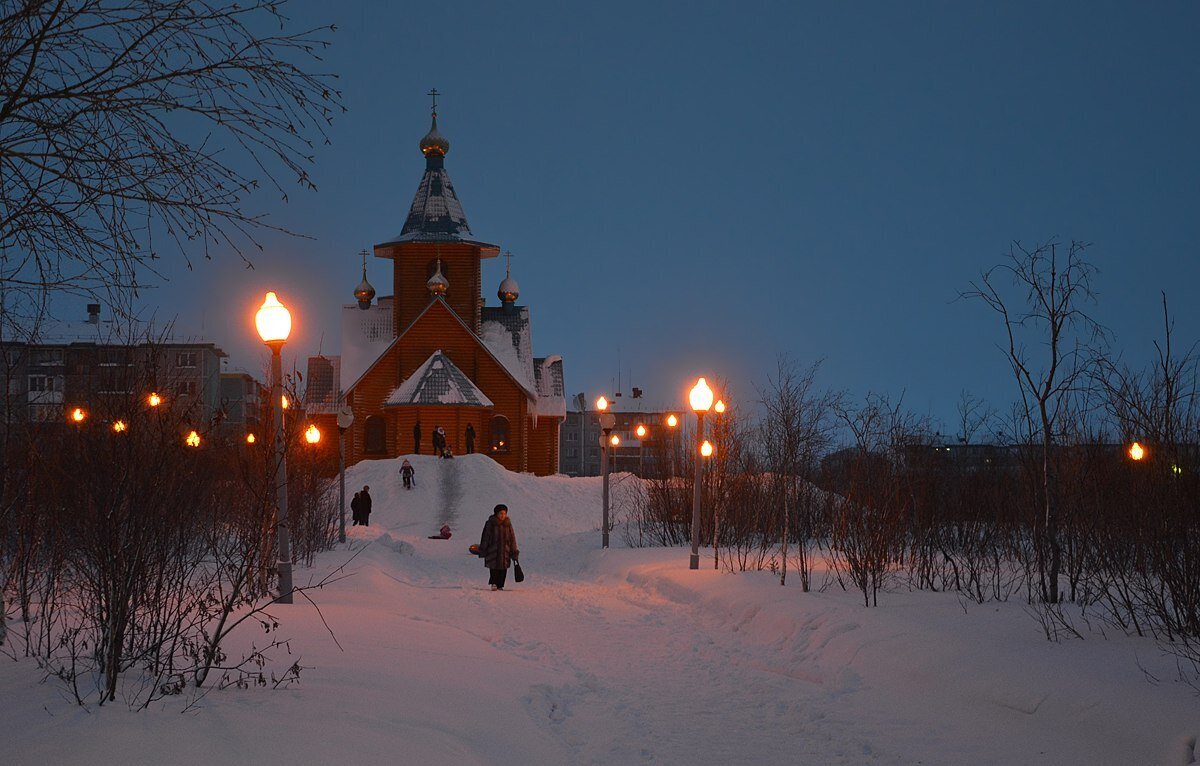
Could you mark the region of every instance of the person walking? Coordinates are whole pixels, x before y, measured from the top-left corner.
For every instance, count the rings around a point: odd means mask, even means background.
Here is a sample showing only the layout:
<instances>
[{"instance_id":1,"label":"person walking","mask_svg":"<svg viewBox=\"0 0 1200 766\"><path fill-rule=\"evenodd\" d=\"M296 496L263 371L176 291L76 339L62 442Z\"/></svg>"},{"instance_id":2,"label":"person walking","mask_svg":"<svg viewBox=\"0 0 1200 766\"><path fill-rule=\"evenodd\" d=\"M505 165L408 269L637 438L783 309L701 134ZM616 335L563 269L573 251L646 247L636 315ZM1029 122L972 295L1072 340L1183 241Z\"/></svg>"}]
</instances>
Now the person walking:
<instances>
[{"instance_id":1,"label":"person walking","mask_svg":"<svg viewBox=\"0 0 1200 766\"><path fill-rule=\"evenodd\" d=\"M475 431L472 424L469 423L466 427L465 435L466 449L466 454L472 454L474 451L475 435Z\"/></svg>"},{"instance_id":2,"label":"person walking","mask_svg":"<svg viewBox=\"0 0 1200 766\"><path fill-rule=\"evenodd\" d=\"M414 448L413 450L414 454L420 454L420 446L422 433L420 420L418 419L413 429L413 442Z\"/></svg>"},{"instance_id":3,"label":"person walking","mask_svg":"<svg viewBox=\"0 0 1200 766\"><path fill-rule=\"evenodd\" d=\"M489 584L492 591L503 590L509 565L512 560L520 558L514 529L508 517L508 510L506 504L497 504L494 509L493 515L488 518L482 530L478 551L490 573Z\"/></svg>"},{"instance_id":4,"label":"person walking","mask_svg":"<svg viewBox=\"0 0 1200 766\"><path fill-rule=\"evenodd\" d=\"M440 456L445 445L444 442L444 438L441 426L435 426L432 436L433 450L435 455Z\"/></svg>"},{"instance_id":5,"label":"person walking","mask_svg":"<svg viewBox=\"0 0 1200 766\"><path fill-rule=\"evenodd\" d=\"M361 492L355 492L354 496L350 504L352 512L352 518L353 522L352 526L356 526L360 524L361 518Z\"/></svg>"},{"instance_id":6,"label":"person walking","mask_svg":"<svg viewBox=\"0 0 1200 766\"><path fill-rule=\"evenodd\" d=\"M365 526L369 525L369 518L372 508L372 499L369 494L369 486L364 486L362 490L359 494L361 524Z\"/></svg>"},{"instance_id":7,"label":"person walking","mask_svg":"<svg viewBox=\"0 0 1200 766\"><path fill-rule=\"evenodd\" d=\"M404 459L400 469L403 485L406 490L410 490L414 485L415 468L414 468L408 459Z\"/></svg>"}]
</instances>

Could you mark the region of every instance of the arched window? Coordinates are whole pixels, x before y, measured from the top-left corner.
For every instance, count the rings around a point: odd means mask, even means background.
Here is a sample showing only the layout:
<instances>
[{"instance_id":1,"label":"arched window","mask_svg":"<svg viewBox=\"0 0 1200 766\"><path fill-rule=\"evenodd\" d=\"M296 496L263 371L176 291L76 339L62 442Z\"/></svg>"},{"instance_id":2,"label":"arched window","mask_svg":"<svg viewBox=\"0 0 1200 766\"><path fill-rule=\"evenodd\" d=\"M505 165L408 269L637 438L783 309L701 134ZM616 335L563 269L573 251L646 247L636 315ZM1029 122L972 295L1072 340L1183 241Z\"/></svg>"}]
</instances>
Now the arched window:
<instances>
[{"instance_id":1,"label":"arched window","mask_svg":"<svg viewBox=\"0 0 1200 766\"><path fill-rule=\"evenodd\" d=\"M490 449L492 453L504 452L508 452L510 448L510 444L509 421L504 415L496 415L492 417L490 424Z\"/></svg>"},{"instance_id":2,"label":"arched window","mask_svg":"<svg viewBox=\"0 0 1200 766\"><path fill-rule=\"evenodd\" d=\"M364 452L368 454L382 454L386 452L386 423L383 417L377 415L373 415L366 418L364 430Z\"/></svg>"}]
</instances>

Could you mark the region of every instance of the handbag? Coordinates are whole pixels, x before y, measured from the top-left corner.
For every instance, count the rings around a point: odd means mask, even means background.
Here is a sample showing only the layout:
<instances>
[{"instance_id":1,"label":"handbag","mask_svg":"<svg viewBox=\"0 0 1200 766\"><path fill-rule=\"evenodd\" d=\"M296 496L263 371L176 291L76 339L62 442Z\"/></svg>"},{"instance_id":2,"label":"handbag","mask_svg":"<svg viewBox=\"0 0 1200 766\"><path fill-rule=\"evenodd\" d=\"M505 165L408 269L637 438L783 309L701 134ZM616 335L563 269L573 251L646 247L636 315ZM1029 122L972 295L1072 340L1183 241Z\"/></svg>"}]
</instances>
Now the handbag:
<instances>
[{"instance_id":1,"label":"handbag","mask_svg":"<svg viewBox=\"0 0 1200 766\"><path fill-rule=\"evenodd\" d=\"M514 578L515 582L520 583L524 581L525 577L522 569L518 561L515 559L513 560L514 570Z\"/></svg>"}]
</instances>

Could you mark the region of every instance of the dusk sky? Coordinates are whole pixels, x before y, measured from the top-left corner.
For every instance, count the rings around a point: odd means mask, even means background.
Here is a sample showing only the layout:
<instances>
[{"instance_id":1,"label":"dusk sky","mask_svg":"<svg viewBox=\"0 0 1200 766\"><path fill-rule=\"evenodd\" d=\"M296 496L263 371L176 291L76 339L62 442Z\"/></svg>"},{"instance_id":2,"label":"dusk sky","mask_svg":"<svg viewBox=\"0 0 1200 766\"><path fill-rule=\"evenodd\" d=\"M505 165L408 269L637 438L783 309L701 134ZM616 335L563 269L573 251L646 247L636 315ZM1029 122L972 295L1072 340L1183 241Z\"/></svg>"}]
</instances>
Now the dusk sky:
<instances>
[{"instance_id":1,"label":"dusk sky","mask_svg":"<svg viewBox=\"0 0 1200 766\"><path fill-rule=\"evenodd\" d=\"M1110 329L1129 360L1142 362L1161 333L1160 290L1168 291L1180 347L1200 339L1200 265L1200 6L1195 3L595 3L334 4L313 1L291 8L301 24L336 23L327 69L338 74L348 112L338 118L313 170L318 192L291 190L287 205L268 192L254 200L276 223L312 239L265 236L251 272L230 252L187 271L166 266L169 283L143 293L144 313L199 328L231 355L231 365L259 373L268 356L254 334L252 315L266 289L275 289L294 312L297 327L286 356L339 352L339 311L360 279L359 251L398 235L425 165L416 144L429 127L429 88L439 89L439 128L452 144L446 163L475 236L514 252L513 273L532 312L535 353L563 355L568 394L612 392L621 360L622 389L644 388L646 408L677 406L696 373L730 379L731 398L749 404L782 352L803 366L824 358L821 384L853 393L883 392L954 433L954 406L963 388L1003 409L1017 394L1001 351L1002 325L982 304L955 299L982 271L1000 261L1011 241L1086 240L1097 268L1095 317ZM368 276L381 295L391 293L391 262L368 258ZM505 263L485 260L483 295L492 306Z\"/></svg>"}]
</instances>

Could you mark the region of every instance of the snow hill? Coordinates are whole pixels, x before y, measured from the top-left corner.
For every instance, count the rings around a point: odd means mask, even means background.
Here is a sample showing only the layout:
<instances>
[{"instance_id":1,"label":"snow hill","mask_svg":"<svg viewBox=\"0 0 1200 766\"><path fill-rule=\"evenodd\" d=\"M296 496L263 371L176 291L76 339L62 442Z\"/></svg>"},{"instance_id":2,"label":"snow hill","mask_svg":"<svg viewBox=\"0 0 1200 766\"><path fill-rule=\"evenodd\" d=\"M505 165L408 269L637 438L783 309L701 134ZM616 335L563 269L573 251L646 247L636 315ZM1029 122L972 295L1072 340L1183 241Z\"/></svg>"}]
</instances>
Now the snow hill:
<instances>
[{"instance_id":1,"label":"snow hill","mask_svg":"<svg viewBox=\"0 0 1200 766\"><path fill-rule=\"evenodd\" d=\"M400 488L399 460L361 462L347 473L347 495L368 484L375 504L370 526L351 528L347 543L297 573L297 583L314 582L336 571L345 576L311 594L321 612L302 602L276 610L293 656L305 669L296 687L214 690L186 711L178 698L139 714L115 704L86 711L74 707L27 662L0 662L0 748L4 763L489 764L1127 764L1191 764L1200 715L1196 690L1178 681L1173 662L1147 640L1085 632L1085 640L1050 644L1020 603L963 605L955 595L889 591L875 608L864 608L856 594L833 589L807 594L767 573L731 574L688 570L686 549L625 549L618 529L609 552L599 550L600 480L512 474L484 456L470 455L447 461L412 456L418 485L410 492ZM467 551L497 501L509 505L528 579L497 594L486 589L487 569ZM450 541L426 539L444 522L455 530ZM249 628L241 641L262 640ZM617 497L633 480L618 480Z\"/></svg>"}]
</instances>

